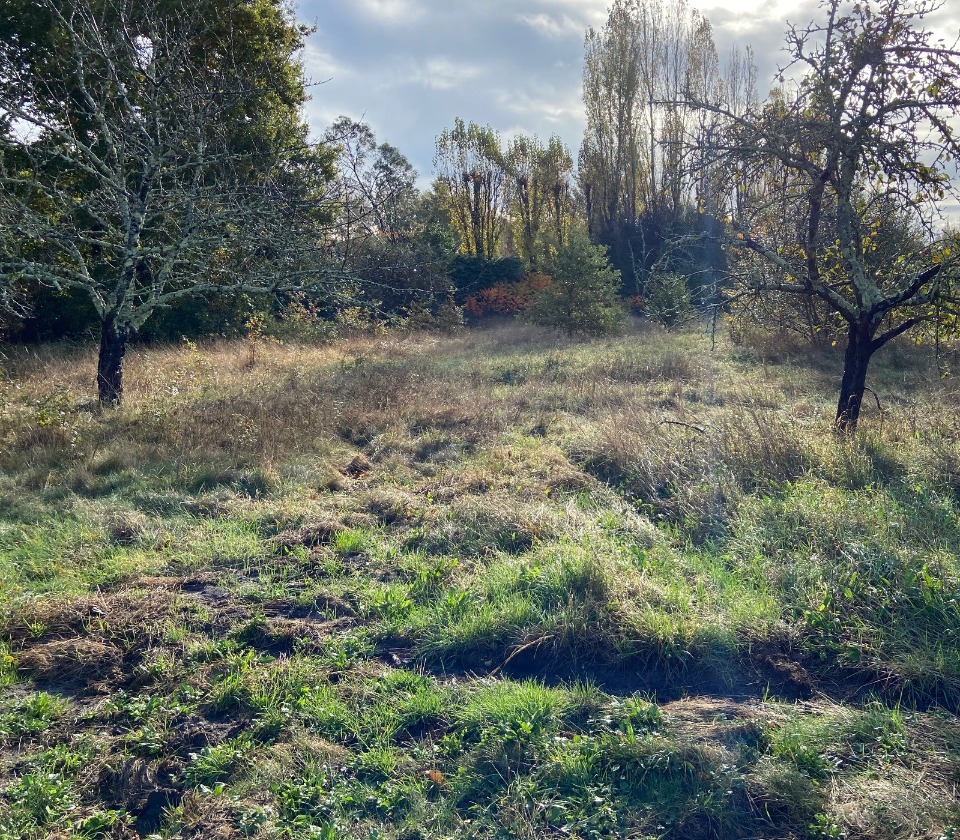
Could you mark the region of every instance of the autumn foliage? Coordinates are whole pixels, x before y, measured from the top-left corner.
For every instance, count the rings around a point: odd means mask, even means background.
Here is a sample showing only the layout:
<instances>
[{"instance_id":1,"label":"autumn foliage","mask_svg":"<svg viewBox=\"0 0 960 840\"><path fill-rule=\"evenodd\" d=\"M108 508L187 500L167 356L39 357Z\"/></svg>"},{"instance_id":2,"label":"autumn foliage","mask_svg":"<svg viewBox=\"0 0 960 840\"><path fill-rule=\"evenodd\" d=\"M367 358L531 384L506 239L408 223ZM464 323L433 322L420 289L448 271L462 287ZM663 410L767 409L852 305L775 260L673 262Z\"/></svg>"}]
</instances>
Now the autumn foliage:
<instances>
[{"instance_id":1,"label":"autumn foliage","mask_svg":"<svg viewBox=\"0 0 960 840\"><path fill-rule=\"evenodd\" d=\"M517 314L525 311L533 297L550 286L551 282L550 276L537 272L530 272L519 282L498 284L480 291L466 300L465 311L471 317L477 318L493 314Z\"/></svg>"}]
</instances>

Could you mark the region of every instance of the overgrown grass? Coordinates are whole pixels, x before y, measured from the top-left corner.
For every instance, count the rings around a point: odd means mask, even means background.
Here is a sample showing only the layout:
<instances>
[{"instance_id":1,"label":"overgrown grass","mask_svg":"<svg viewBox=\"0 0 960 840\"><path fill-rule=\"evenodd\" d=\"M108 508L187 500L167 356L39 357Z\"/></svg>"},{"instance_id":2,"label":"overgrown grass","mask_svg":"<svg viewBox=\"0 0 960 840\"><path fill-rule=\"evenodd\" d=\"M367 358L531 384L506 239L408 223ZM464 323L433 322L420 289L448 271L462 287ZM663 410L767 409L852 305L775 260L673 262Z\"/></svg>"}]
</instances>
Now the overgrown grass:
<instances>
[{"instance_id":1,"label":"overgrown grass","mask_svg":"<svg viewBox=\"0 0 960 840\"><path fill-rule=\"evenodd\" d=\"M838 361L836 354L739 334L737 345L642 327L617 340L571 343L514 325L456 335L358 338L319 347L237 343L135 349L127 366L127 402L119 411L100 413L93 403L94 356L71 346L5 350L0 388L0 742L5 776L0 793L0 836L474 838L951 837L960 817L954 794L960 775L960 568L960 397L923 352L905 346L877 359L874 384L882 411L868 408L858 437L840 440L829 431Z\"/></svg>"}]
</instances>

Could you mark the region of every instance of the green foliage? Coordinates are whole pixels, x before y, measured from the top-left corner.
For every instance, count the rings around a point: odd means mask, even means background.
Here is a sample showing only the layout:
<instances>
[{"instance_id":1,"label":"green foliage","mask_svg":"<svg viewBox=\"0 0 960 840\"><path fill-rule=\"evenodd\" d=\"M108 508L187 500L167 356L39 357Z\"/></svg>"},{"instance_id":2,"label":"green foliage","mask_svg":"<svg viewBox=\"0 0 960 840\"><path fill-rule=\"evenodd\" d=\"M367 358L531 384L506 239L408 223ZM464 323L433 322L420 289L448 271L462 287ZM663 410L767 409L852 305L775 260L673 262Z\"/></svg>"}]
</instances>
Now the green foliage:
<instances>
[{"instance_id":1,"label":"green foliage","mask_svg":"<svg viewBox=\"0 0 960 840\"><path fill-rule=\"evenodd\" d=\"M197 754L191 755L191 763L184 772L185 783L192 786L211 786L219 782L223 782L244 765L253 746L253 741L249 734L244 734L217 745L205 747Z\"/></svg>"},{"instance_id":2,"label":"green foliage","mask_svg":"<svg viewBox=\"0 0 960 840\"><path fill-rule=\"evenodd\" d=\"M572 156L558 136L552 136L545 148L537 136L516 135L509 144L504 155L504 166L511 185L511 216L513 239L527 267L535 271L549 259L550 251L564 242L571 222L572 206L569 195L570 179L573 167Z\"/></svg>"},{"instance_id":3,"label":"green foliage","mask_svg":"<svg viewBox=\"0 0 960 840\"><path fill-rule=\"evenodd\" d=\"M687 322L696 316L686 278L679 274L666 272L654 272L648 280L645 287L646 299L645 312L658 322L669 329Z\"/></svg>"},{"instance_id":4,"label":"green foliage","mask_svg":"<svg viewBox=\"0 0 960 840\"><path fill-rule=\"evenodd\" d=\"M35 735L48 729L64 715L69 706L69 702L58 696L40 690L26 699L13 710L0 716L0 736L22 736Z\"/></svg>"},{"instance_id":5,"label":"green foliage","mask_svg":"<svg viewBox=\"0 0 960 840\"><path fill-rule=\"evenodd\" d=\"M521 259L514 257L488 259L478 256L459 254L451 262L449 272L456 294L456 298L459 303L465 302L468 298L477 294L484 289L503 284L518 283L523 277L525 268Z\"/></svg>"},{"instance_id":6,"label":"green foliage","mask_svg":"<svg viewBox=\"0 0 960 840\"><path fill-rule=\"evenodd\" d=\"M458 116L452 129L445 129L437 139L434 163L438 172L437 193L443 196L451 221L460 241L462 253L491 260L498 256L502 236L506 225L507 182L500 136L491 126L481 126L473 122L466 124Z\"/></svg>"},{"instance_id":7,"label":"green foliage","mask_svg":"<svg viewBox=\"0 0 960 840\"><path fill-rule=\"evenodd\" d=\"M70 781L55 773L29 773L20 777L5 793L5 797L11 806L8 812L0 817L0 830L5 829L11 833L6 836L17 836L16 829L27 830L33 827L42 828L58 821L75 802L76 794Z\"/></svg>"},{"instance_id":8,"label":"green foliage","mask_svg":"<svg viewBox=\"0 0 960 840\"><path fill-rule=\"evenodd\" d=\"M551 269L551 283L534 297L525 315L532 323L565 331L569 335L600 335L612 333L621 328L626 315L617 295L619 278L608 262L605 248L592 245L584 232L572 231L566 244L559 248Z\"/></svg>"}]
</instances>

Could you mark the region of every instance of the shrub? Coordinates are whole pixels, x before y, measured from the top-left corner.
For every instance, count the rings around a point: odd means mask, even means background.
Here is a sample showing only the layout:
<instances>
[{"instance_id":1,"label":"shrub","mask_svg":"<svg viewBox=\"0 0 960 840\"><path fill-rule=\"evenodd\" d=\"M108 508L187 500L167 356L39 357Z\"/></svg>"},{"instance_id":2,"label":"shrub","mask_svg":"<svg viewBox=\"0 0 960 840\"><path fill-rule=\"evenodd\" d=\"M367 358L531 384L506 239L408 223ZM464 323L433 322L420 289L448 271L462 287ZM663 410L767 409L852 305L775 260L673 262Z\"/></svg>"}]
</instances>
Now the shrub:
<instances>
[{"instance_id":1,"label":"shrub","mask_svg":"<svg viewBox=\"0 0 960 840\"><path fill-rule=\"evenodd\" d=\"M551 284L535 296L527 311L528 318L535 324L565 330L568 334L601 335L618 331L625 317L625 311L618 297L619 275L610 265L605 247L592 245L584 232L571 232L569 240L558 252L553 267Z\"/></svg>"},{"instance_id":2,"label":"shrub","mask_svg":"<svg viewBox=\"0 0 960 840\"><path fill-rule=\"evenodd\" d=\"M686 278L679 274L657 272L651 275L646 287L647 296L646 313L656 321L669 329L687 322L695 318L697 313L692 301Z\"/></svg>"},{"instance_id":3,"label":"shrub","mask_svg":"<svg viewBox=\"0 0 960 840\"><path fill-rule=\"evenodd\" d=\"M521 282L500 284L484 289L467 299L465 309L472 317L481 317L487 314L515 314L524 312L534 297L550 285L551 279L548 275L533 272L526 275Z\"/></svg>"}]
</instances>

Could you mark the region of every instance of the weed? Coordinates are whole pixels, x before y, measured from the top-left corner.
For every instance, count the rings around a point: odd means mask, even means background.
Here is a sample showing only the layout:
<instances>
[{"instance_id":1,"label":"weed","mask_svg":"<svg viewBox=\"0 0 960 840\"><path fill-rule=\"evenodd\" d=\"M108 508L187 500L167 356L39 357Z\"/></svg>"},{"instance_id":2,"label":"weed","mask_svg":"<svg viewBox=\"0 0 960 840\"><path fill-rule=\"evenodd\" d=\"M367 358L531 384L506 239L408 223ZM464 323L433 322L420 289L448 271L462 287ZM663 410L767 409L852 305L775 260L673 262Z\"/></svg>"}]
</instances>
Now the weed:
<instances>
[{"instance_id":1,"label":"weed","mask_svg":"<svg viewBox=\"0 0 960 840\"><path fill-rule=\"evenodd\" d=\"M243 767L253 747L252 738L248 735L242 735L215 746L204 747L200 752L189 755L191 762L184 772L184 782L191 786L205 786L210 787L229 778L234 772Z\"/></svg>"},{"instance_id":2,"label":"weed","mask_svg":"<svg viewBox=\"0 0 960 840\"><path fill-rule=\"evenodd\" d=\"M56 695L41 691L32 694L18 705L15 709L0 716L0 735L13 736L35 735L48 729L63 717L69 707L68 701Z\"/></svg>"}]
</instances>

